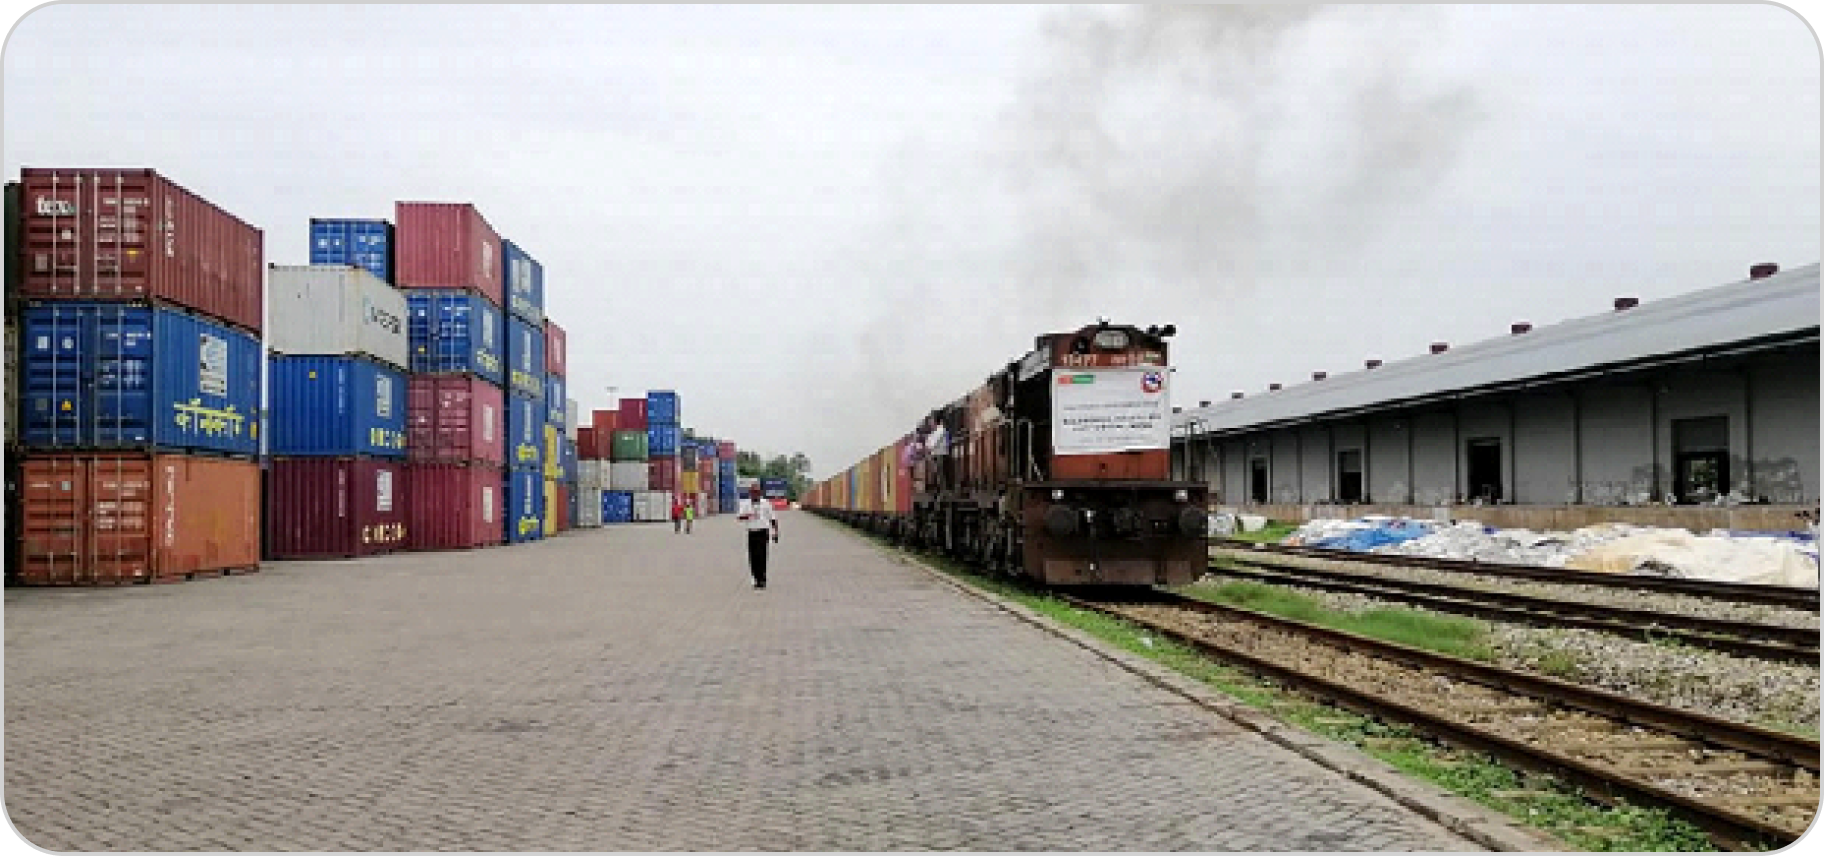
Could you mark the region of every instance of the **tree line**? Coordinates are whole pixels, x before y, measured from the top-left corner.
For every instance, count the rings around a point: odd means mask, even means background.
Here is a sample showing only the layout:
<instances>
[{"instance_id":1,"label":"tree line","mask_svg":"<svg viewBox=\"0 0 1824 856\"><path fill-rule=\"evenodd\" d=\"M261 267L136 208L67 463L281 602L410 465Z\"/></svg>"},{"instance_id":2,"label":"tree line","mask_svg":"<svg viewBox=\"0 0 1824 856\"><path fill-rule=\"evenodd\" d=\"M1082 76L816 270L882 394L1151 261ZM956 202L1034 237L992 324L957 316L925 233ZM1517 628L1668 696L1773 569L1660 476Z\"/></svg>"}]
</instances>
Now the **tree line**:
<instances>
[{"instance_id":1,"label":"tree line","mask_svg":"<svg viewBox=\"0 0 1824 856\"><path fill-rule=\"evenodd\" d=\"M764 478L781 478L787 481L789 499L797 502L810 485L811 462L802 452L795 452L789 456L779 455L764 459L759 453L740 449L737 453L737 475L741 477Z\"/></svg>"}]
</instances>

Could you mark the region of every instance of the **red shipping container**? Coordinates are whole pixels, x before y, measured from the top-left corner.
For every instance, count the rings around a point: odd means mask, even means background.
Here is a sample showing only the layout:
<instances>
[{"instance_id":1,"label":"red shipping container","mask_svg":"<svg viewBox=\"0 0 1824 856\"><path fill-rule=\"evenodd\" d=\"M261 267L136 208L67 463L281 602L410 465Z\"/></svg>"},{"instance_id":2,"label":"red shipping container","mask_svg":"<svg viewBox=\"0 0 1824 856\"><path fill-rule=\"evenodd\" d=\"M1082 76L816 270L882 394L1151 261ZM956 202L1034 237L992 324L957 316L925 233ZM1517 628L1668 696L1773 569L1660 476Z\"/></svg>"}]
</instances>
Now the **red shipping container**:
<instances>
[{"instance_id":1,"label":"red shipping container","mask_svg":"<svg viewBox=\"0 0 1824 856\"><path fill-rule=\"evenodd\" d=\"M894 512L903 516L912 514L912 482L911 469L908 464L907 449L913 441L913 435L908 435L894 445L895 487L895 505Z\"/></svg>"},{"instance_id":2,"label":"red shipping container","mask_svg":"<svg viewBox=\"0 0 1824 856\"><path fill-rule=\"evenodd\" d=\"M737 456L737 451L736 446L733 442L725 441L718 444L718 459L734 460Z\"/></svg>"},{"instance_id":3,"label":"red shipping container","mask_svg":"<svg viewBox=\"0 0 1824 856\"><path fill-rule=\"evenodd\" d=\"M6 262L20 272L20 294L29 297L59 299L158 300L185 307L255 333L261 331L264 279L263 232L149 169L63 169L25 168L21 170L19 256Z\"/></svg>"},{"instance_id":4,"label":"red shipping container","mask_svg":"<svg viewBox=\"0 0 1824 856\"><path fill-rule=\"evenodd\" d=\"M473 205L465 203L401 202L395 204L395 277L397 286L403 288L470 288L485 295L497 306L504 306L504 283L501 242L497 233Z\"/></svg>"},{"instance_id":5,"label":"red shipping container","mask_svg":"<svg viewBox=\"0 0 1824 856\"><path fill-rule=\"evenodd\" d=\"M252 460L143 453L95 453L30 456L22 463L19 582L29 585L105 585L144 582L258 567L260 547L260 469Z\"/></svg>"},{"instance_id":6,"label":"red shipping container","mask_svg":"<svg viewBox=\"0 0 1824 856\"><path fill-rule=\"evenodd\" d=\"M647 399L642 398L621 398L616 418L616 431L644 431L648 429L647 416Z\"/></svg>"},{"instance_id":7,"label":"red shipping container","mask_svg":"<svg viewBox=\"0 0 1824 856\"><path fill-rule=\"evenodd\" d=\"M545 351L546 361L545 372L560 377L566 376L566 334L562 328L547 319L545 327Z\"/></svg>"},{"instance_id":8,"label":"red shipping container","mask_svg":"<svg viewBox=\"0 0 1824 856\"><path fill-rule=\"evenodd\" d=\"M556 489L557 505L555 512L557 531L567 531L573 528L573 524L570 518L569 508L570 487L566 484L560 483Z\"/></svg>"},{"instance_id":9,"label":"red shipping container","mask_svg":"<svg viewBox=\"0 0 1824 856\"><path fill-rule=\"evenodd\" d=\"M501 467L505 461L505 421L504 394L501 388L476 377L465 375L412 375L409 384L407 455L413 461L469 462L473 460Z\"/></svg>"},{"instance_id":10,"label":"red shipping container","mask_svg":"<svg viewBox=\"0 0 1824 856\"><path fill-rule=\"evenodd\" d=\"M611 410L593 410L592 415L592 425L599 434L610 434L618 429L618 411L610 409Z\"/></svg>"},{"instance_id":11,"label":"red shipping container","mask_svg":"<svg viewBox=\"0 0 1824 856\"><path fill-rule=\"evenodd\" d=\"M648 465L648 481L649 489L655 491L676 491L679 471L676 457L656 457L651 459Z\"/></svg>"},{"instance_id":12,"label":"red shipping container","mask_svg":"<svg viewBox=\"0 0 1824 856\"><path fill-rule=\"evenodd\" d=\"M408 510L406 524L408 549L417 550L466 549L500 544L505 536L501 515L504 502L504 486L501 469L490 464L408 463L405 493Z\"/></svg>"},{"instance_id":13,"label":"red shipping container","mask_svg":"<svg viewBox=\"0 0 1824 856\"><path fill-rule=\"evenodd\" d=\"M371 458L289 458L272 460L268 474L268 502L265 517L271 558L290 559L368 556L385 553L405 547L407 507L404 491L404 463Z\"/></svg>"}]
</instances>

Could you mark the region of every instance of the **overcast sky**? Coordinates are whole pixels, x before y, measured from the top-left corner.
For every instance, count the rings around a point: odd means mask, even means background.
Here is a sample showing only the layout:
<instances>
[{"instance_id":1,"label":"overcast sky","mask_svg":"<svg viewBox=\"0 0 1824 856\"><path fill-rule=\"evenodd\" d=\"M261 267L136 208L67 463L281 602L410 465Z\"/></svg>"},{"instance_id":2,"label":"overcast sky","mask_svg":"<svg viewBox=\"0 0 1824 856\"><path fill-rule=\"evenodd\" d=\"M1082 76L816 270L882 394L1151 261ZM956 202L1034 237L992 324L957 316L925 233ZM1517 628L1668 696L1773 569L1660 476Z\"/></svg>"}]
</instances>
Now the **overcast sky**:
<instances>
[{"instance_id":1,"label":"overcast sky","mask_svg":"<svg viewBox=\"0 0 1824 856\"><path fill-rule=\"evenodd\" d=\"M1177 404L1417 355L1436 339L1459 344L1607 309L1613 296L1660 298L1743 279L1751 262L1803 265L1820 260L1820 47L1801 18L1774 6L1191 8L127 7L45 6L14 27L4 51L4 166L152 166L264 230L268 262L306 263L309 217L391 217L394 199L467 201L545 264L549 315L570 331L570 392L588 410L652 387L679 390L686 425L767 453L805 452L823 476L882 446L1031 346L1034 335L1094 321L1176 324Z\"/></svg>"}]
</instances>

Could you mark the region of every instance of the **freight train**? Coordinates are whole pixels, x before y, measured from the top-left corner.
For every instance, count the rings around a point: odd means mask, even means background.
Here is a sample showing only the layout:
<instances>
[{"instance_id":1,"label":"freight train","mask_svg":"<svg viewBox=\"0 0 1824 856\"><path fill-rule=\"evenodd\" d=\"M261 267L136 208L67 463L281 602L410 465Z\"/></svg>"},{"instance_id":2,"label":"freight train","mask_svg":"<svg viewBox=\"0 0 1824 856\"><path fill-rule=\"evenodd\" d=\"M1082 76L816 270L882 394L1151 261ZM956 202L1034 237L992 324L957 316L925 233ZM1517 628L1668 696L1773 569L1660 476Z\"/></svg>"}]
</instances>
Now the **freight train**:
<instances>
[{"instance_id":1,"label":"freight train","mask_svg":"<svg viewBox=\"0 0 1824 856\"><path fill-rule=\"evenodd\" d=\"M983 385L925 415L916 429L807 492L803 507L917 548L938 550L989 569L1056 586L1111 585L1181 585L1193 581L1206 567L1207 488L1204 484L1170 480L1170 367L1166 340L1177 333L1173 326L1139 328L1100 321L1077 330L1038 336L1032 350L996 371Z\"/></svg>"}]
</instances>

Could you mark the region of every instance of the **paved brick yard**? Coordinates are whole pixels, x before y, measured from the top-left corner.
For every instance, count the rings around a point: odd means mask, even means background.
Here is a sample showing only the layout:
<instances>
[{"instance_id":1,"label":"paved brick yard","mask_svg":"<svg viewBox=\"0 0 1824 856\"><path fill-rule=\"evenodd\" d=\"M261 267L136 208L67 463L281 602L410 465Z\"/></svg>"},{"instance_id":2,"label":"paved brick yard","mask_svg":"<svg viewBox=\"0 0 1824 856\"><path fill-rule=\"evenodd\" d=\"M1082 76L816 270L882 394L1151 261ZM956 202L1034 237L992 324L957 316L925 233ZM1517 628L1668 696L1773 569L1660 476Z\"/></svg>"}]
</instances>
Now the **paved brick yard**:
<instances>
[{"instance_id":1,"label":"paved brick yard","mask_svg":"<svg viewBox=\"0 0 1824 856\"><path fill-rule=\"evenodd\" d=\"M574 532L544 543L470 553L408 554L344 563L279 563L254 576L124 590L6 590L5 803L13 824L36 845L58 850L551 850L742 849L1205 850L1478 849L1442 827L1107 662L888 558L834 525L788 512L768 591L750 589L738 524L724 517L698 522L694 536L643 525Z\"/></svg>"}]
</instances>

